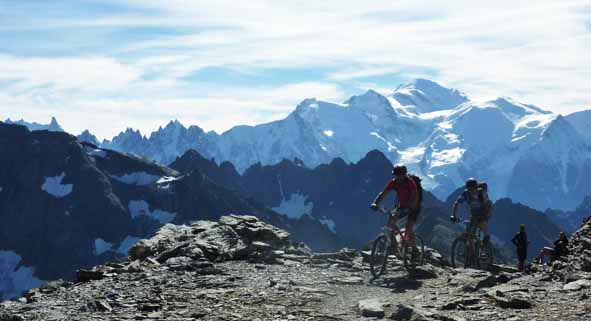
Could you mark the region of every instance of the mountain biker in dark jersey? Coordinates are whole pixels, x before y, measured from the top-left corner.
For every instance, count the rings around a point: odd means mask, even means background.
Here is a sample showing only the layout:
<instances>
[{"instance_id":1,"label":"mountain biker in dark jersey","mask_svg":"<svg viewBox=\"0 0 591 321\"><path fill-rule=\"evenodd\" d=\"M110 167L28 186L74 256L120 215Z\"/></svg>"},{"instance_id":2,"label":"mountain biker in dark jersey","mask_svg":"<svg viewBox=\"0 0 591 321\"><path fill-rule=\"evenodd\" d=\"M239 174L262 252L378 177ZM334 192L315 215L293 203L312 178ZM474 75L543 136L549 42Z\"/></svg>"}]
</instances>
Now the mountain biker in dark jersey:
<instances>
[{"instance_id":1,"label":"mountain biker in dark jersey","mask_svg":"<svg viewBox=\"0 0 591 321\"><path fill-rule=\"evenodd\" d=\"M492 204L485 189L478 187L478 182L473 178L471 178L466 181L466 189L457 199L453 206L451 218L452 221L456 221L457 210L460 204L465 203L469 206L470 212L470 224L468 230L470 234L475 234L477 226L480 228L484 235L483 242L488 243L490 239L490 236L488 230L488 221L492 208Z\"/></svg>"},{"instance_id":2,"label":"mountain biker in dark jersey","mask_svg":"<svg viewBox=\"0 0 591 321\"><path fill-rule=\"evenodd\" d=\"M389 181L383 191L377 195L374 201L370 206L370 209L377 210L379 204L387 195L392 190L396 191L398 201L397 205L400 209L401 216L397 217L389 216L388 225L391 229L395 226L397 219L400 219L408 215L408 219L405 227L407 232L409 244L414 244L415 238L413 227L417 220L420 212L420 206L419 201L418 188L414 180L407 175L407 168L403 165L396 165L392 171L393 179Z\"/></svg>"}]
</instances>

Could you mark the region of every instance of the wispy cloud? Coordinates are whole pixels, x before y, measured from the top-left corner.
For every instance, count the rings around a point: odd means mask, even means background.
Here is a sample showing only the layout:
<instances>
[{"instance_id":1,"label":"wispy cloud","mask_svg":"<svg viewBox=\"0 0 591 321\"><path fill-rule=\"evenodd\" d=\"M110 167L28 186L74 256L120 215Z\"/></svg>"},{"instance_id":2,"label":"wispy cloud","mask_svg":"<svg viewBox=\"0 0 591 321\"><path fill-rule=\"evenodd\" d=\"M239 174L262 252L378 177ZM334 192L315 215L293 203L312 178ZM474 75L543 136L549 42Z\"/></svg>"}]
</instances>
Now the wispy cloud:
<instances>
[{"instance_id":1,"label":"wispy cloud","mask_svg":"<svg viewBox=\"0 0 591 321\"><path fill-rule=\"evenodd\" d=\"M252 124L284 117L303 98L314 96L324 99L340 100L373 84L382 91L414 76L425 76L459 89L476 98L485 99L501 95L510 96L562 113L591 107L591 71L591 7L588 1L538 1L534 3L509 1L483 2L464 1L445 3L434 1L274 1L256 0L245 2L228 1L136 0L88 1L0 3L0 41L9 45L0 48L0 116L21 117L43 122L51 114L59 117L67 129L79 131L87 127L107 138L127 125L149 131L170 118L220 131L238 124ZM250 76L238 84L232 74ZM281 73L281 77L270 77L268 73ZM222 68L227 74L212 74ZM98 124L110 124L102 129Z\"/></svg>"}]
</instances>

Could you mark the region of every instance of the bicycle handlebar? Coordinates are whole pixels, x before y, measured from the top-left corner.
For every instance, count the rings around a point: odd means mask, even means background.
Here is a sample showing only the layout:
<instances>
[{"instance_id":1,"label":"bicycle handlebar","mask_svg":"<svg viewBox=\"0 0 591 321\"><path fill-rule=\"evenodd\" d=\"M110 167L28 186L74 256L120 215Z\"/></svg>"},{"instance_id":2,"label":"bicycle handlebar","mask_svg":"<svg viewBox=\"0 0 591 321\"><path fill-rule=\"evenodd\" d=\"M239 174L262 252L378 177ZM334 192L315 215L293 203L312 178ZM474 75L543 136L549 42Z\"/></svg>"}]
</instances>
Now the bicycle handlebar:
<instances>
[{"instance_id":1,"label":"bicycle handlebar","mask_svg":"<svg viewBox=\"0 0 591 321\"><path fill-rule=\"evenodd\" d=\"M454 221L453 222L453 223L458 224L469 224L470 222L470 220L456 220Z\"/></svg>"},{"instance_id":2,"label":"bicycle handlebar","mask_svg":"<svg viewBox=\"0 0 591 321\"><path fill-rule=\"evenodd\" d=\"M407 209L403 209L397 208L389 209L382 207L378 207L374 209L376 210L375 211L385 214L390 214L392 215L405 213L403 212L408 210Z\"/></svg>"},{"instance_id":3,"label":"bicycle handlebar","mask_svg":"<svg viewBox=\"0 0 591 321\"><path fill-rule=\"evenodd\" d=\"M391 211L383 207L378 207L377 206L376 211L380 212L384 214L391 214Z\"/></svg>"}]
</instances>

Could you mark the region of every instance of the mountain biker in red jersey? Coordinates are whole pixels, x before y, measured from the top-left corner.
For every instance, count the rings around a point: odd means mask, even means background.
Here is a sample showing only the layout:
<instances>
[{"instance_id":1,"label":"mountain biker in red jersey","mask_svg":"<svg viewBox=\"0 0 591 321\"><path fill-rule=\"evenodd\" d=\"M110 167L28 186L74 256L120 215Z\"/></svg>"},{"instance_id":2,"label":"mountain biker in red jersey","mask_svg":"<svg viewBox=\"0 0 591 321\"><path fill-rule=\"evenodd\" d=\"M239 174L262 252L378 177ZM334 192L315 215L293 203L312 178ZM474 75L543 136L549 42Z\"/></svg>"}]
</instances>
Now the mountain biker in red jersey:
<instances>
[{"instance_id":1,"label":"mountain biker in red jersey","mask_svg":"<svg viewBox=\"0 0 591 321\"><path fill-rule=\"evenodd\" d=\"M390 191L394 190L396 192L401 215L399 217L389 216L388 225L392 229L395 225L397 220L409 215L406 225L406 228L409 244L414 244L415 240L415 236L413 228L418 218L420 212L420 208L418 190L417 186L414 180L407 175L407 168L403 165L398 165L393 168L392 175L395 177L389 181L383 191L377 195L374 201L370 206L370 209L377 210L380 202L387 196Z\"/></svg>"}]
</instances>

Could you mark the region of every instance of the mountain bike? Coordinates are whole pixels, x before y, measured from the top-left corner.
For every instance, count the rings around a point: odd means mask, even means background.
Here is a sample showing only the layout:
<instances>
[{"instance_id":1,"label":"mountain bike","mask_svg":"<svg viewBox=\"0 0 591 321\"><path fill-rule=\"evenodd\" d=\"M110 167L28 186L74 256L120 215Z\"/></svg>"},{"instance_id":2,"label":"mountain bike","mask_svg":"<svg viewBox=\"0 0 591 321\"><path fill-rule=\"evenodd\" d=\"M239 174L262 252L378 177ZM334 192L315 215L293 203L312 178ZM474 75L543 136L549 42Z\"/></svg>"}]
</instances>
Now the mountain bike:
<instances>
[{"instance_id":1,"label":"mountain bike","mask_svg":"<svg viewBox=\"0 0 591 321\"><path fill-rule=\"evenodd\" d=\"M414 246L410 244L407 238L407 230L396 227L396 224L392 230L387 224L381 228L380 232L373 242L370 260L370 271L375 279L385 272L389 255L393 255L403 261L405 268L410 269L418 265L422 265L424 258L424 244L422 238L415 234L415 242ZM390 210L381 207L376 210L386 215L401 217L401 213L399 208L395 208Z\"/></svg>"},{"instance_id":2,"label":"mountain bike","mask_svg":"<svg viewBox=\"0 0 591 321\"><path fill-rule=\"evenodd\" d=\"M454 221L464 224L466 228L464 232L453 241L451 253L451 263L454 268L459 267L480 269L478 268L486 269L492 265L494 260L494 255L492 246L490 241L485 243L482 238L482 232L478 226L476 229L475 234L469 232L470 220L464 220L462 221Z\"/></svg>"}]
</instances>

